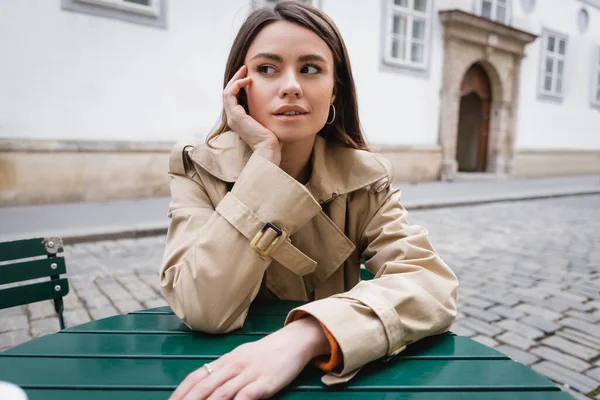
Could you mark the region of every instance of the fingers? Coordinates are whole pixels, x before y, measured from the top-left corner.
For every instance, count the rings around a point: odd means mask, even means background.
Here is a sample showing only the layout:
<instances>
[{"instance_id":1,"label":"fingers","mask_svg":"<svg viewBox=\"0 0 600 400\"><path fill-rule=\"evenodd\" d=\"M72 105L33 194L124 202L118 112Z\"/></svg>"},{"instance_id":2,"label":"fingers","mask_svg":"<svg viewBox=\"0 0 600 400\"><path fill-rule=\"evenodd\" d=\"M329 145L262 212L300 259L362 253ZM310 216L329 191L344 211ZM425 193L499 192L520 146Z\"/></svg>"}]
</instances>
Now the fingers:
<instances>
[{"instance_id":1,"label":"fingers","mask_svg":"<svg viewBox=\"0 0 600 400\"><path fill-rule=\"evenodd\" d=\"M234 398L234 400L250 400L266 398L271 396L274 394L265 382L261 381L254 381L240 390Z\"/></svg>"},{"instance_id":2,"label":"fingers","mask_svg":"<svg viewBox=\"0 0 600 400\"><path fill-rule=\"evenodd\" d=\"M236 120L242 117L246 113L242 106L239 103L237 96L239 95L241 88L248 86L251 82L251 78L246 76L247 72L247 68L244 64L233 76L223 91L223 104L227 119L228 125L233 128L232 125L236 125Z\"/></svg>"},{"instance_id":3,"label":"fingers","mask_svg":"<svg viewBox=\"0 0 600 400\"><path fill-rule=\"evenodd\" d=\"M203 379L208 376L208 372L205 367L201 367L187 375L187 376L179 385L169 398L169 400L181 400L190 390L195 384L197 382Z\"/></svg>"},{"instance_id":4,"label":"fingers","mask_svg":"<svg viewBox=\"0 0 600 400\"><path fill-rule=\"evenodd\" d=\"M227 84L224 90L228 89L234 82L246 76L247 72L247 67L246 65L242 65L239 70L235 73Z\"/></svg>"},{"instance_id":5,"label":"fingers","mask_svg":"<svg viewBox=\"0 0 600 400\"><path fill-rule=\"evenodd\" d=\"M212 400L233 399L240 390L244 387L251 383L252 380L250 376L246 374L241 374L228 381L216 389L208 398L208 400Z\"/></svg>"},{"instance_id":6,"label":"fingers","mask_svg":"<svg viewBox=\"0 0 600 400\"><path fill-rule=\"evenodd\" d=\"M215 371L199 381L195 381L193 386L182 400L192 400L205 399L219 387L236 376L237 372L232 368L225 368Z\"/></svg>"},{"instance_id":7,"label":"fingers","mask_svg":"<svg viewBox=\"0 0 600 400\"><path fill-rule=\"evenodd\" d=\"M235 73L226 86L223 91L224 96L237 96L239 93L241 88L246 86L251 82L251 78L246 76L247 74L247 67L243 64L242 67Z\"/></svg>"},{"instance_id":8,"label":"fingers","mask_svg":"<svg viewBox=\"0 0 600 400\"><path fill-rule=\"evenodd\" d=\"M239 93L241 88L242 88L246 86L251 82L252 78L248 77L243 77L233 82L229 85L223 91L224 95L233 96L237 96Z\"/></svg>"},{"instance_id":9,"label":"fingers","mask_svg":"<svg viewBox=\"0 0 600 400\"><path fill-rule=\"evenodd\" d=\"M250 84L252 78L246 77L233 82L230 86L224 90L223 95L224 105L232 111L235 107L239 105L237 97L240 91L240 89Z\"/></svg>"}]
</instances>

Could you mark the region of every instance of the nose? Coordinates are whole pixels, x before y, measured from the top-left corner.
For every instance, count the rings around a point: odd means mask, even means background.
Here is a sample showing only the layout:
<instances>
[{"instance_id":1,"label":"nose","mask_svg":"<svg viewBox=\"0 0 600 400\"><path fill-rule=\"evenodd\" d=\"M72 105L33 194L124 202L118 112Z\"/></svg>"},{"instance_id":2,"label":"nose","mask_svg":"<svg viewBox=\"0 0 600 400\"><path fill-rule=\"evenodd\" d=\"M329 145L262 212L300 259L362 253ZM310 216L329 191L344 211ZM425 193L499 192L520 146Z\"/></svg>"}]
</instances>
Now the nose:
<instances>
[{"instance_id":1,"label":"nose","mask_svg":"<svg viewBox=\"0 0 600 400\"><path fill-rule=\"evenodd\" d=\"M282 83L279 94L281 98L292 97L301 98L303 94L301 85L297 78L298 78L294 70L289 70L283 74Z\"/></svg>"}]
</instances>

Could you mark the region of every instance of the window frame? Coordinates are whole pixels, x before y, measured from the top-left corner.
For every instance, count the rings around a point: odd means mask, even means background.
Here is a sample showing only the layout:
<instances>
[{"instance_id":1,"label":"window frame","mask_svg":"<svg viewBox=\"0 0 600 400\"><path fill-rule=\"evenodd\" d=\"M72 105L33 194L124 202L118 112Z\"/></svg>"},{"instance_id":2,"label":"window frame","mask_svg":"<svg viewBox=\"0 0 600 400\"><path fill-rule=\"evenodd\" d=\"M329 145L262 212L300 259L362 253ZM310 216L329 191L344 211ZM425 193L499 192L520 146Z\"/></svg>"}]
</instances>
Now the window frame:
<instances>
[{"instance_id":1,"label":"window frame","mask_svg":"<svg viewBox=\"0 0 600 400\"><path fill-rule=\"evenodd\" d=\"M167 25L166 13L167 11L166 0L149 0L150 5L147 6L121 0L61 0L61 9L86 14L131 22L131 23L166 29Z\"/></svg>"},{"instance_id":2,"label":"window frame","mask_svg":"<svg viewBox=\"0 0 600 400\"><path fill-rule=\"evenodd\" d=\"M75 2L92 4L113 9L154 17L158 17L160 13L160 4L159 0L148 0L150 4L149 6L145 6L124 0L75 0Z\"/></svg>"},{"instance_id":3,"label":"window frame","mask_svg":"<svg viewBox=\"0 0 600 400\"><path fill-rule=\"evenodd\" d=\"M475 14L483 18L485 18L495 22L501 23L505 25L509 25L512 20L512 0L505 0L505 21L499 21L497 17L498 1L499 0L475 0L474 4L474 8ZM492 12L490 18L484 17L483 14L483 1L489 1L492 5Z\"/></svg>"},{"instance_id":4,"label":"window frame","mask_svg":"<svg viewBox=\"0 0 600 400\"><path fill-rule=\"evenodd\" d=\"M600 98L599 94L600 90L600 45L595 45L594 48L596 55L593 59L592 77L591 104L592 107L600 109Z\"/></svg>"},{"instance_id":5,"label":"window frame","mask_svg":"<svg viewBox=\"0 0 600 400\"><path fill-rule=\"evenodd\" d=\"M427 8L424 12L414 10L414 0L407 0L407 7L398 6L394 4L394 0L383 0L384 4L384 23L382 24L383 30L382 53L383 64L390 66L405 68L417 71L427 71L429 67L431 46L431 32L434 21L432 14L434 7L434 0L425 0ZM399 14L407 18L405 42L405 58L403 59L392 57L393 23L393 17ZM415 62L410 60L410 53L413 42L412 32L413 22L415 18L425 19L425 23L423 43L423 62Z\"/></svg>"},{"instance_id":6,"label":"window frame","mask_svg":"<svg viewBox=\"0 0 600 400\"><path fill-rule=\"evenodd\" d=\"M565 94L565 75L566 61L568 53L568 35L547 29L543 29L542 34L540 64L538 71L538 93L540 97L562 100ZM546 61L548 57L552 58L552 70L551 85L552 87L550 91L545 90L544 86L546 74ZM561 92L556 92L556 83L558 79L555 75L555 71L557 71L558 61L562 61L562 72L560 77L561 85ZM555 41L556 50L549 54L548 47L548 42L550 37L554 37ZM565 47L564 54L560 55L558 51L560 39L565 42Z\"/></svg>"}]
</instances>

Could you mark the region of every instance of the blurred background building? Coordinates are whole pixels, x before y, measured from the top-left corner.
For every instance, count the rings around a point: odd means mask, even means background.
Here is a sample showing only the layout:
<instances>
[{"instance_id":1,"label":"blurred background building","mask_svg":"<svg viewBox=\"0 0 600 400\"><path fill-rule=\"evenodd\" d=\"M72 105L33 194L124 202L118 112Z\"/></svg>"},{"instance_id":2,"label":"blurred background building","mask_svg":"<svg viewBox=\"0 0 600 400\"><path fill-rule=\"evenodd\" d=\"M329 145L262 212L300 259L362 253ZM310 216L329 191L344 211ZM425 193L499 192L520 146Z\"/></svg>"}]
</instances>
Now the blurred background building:
<instances>
[{"instance_id":1,"label":"blurred background building","mask_svg":"<svg viewBox=\"0 0 600 400\"><path fill-rule=\"evenodd\" d=\"M327 12L341 29L349 51L356 82L363 128L373 149L386 154L395 165L397 181L449 180L511 176L550 176L600 173L600 0L312 0L312 4ZM204 138L220 117L223 72L230 45L245 16L255 7L264 5L269 0L4 0L0 6L0 205L13 205L158 196L168 195L168 153L174 141L191 136Z\"/></svg>"}]
</instances>

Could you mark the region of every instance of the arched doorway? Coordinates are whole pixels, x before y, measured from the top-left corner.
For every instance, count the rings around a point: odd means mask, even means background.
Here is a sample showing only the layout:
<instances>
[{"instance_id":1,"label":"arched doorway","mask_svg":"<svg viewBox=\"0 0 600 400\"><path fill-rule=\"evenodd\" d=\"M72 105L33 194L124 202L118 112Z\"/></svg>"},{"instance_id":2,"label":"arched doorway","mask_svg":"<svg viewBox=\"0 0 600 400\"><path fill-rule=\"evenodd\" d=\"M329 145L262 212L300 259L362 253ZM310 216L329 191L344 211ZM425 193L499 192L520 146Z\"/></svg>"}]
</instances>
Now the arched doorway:
<instances>
[{"instance_id":1,"label":"arched doorway","mask_svg":"<svg viewBox=\"0 0 600 400\"><path fill-rule=\"evenodd\" d=\"M492 98L490 79L481 65L473 64L467 71L461 83L457 145L456 150L456 158L458 165L458 171L467 172L486 172L490 114L490 106Z\"/></svg>"}]
</instances>

